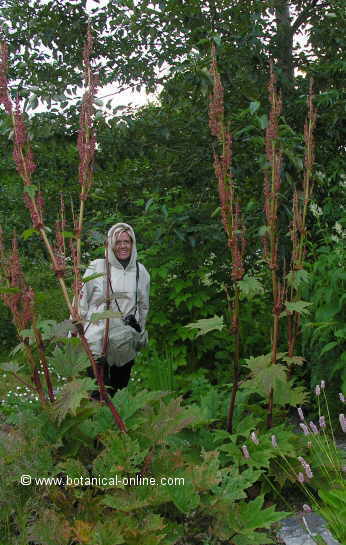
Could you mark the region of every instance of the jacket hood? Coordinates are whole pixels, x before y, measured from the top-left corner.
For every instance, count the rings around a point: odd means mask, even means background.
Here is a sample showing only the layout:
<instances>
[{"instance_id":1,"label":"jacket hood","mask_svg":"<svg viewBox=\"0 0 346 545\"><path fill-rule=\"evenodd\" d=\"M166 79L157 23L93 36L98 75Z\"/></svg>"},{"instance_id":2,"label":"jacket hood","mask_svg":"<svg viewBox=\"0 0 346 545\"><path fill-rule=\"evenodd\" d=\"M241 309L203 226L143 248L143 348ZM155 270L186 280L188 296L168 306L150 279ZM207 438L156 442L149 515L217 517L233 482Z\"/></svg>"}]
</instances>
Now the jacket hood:
<instances>
[{"instance_id":1,"label":"jacket hood","mask_svg":"<svg viewBox=\"0 0 346 545\"><path fill-rule=\"evenodd\" d=\"M123 265L121 263L117 258L113 250L114 238L114 231L120 227L128 230L130 236L131 236L133 243L132 247L132 251L129 263L128 262L127 268L131 268L134 267L137 259L137 254L136 241L135 234L132 227L128 224L120 222L112 226L109 230L107 234L108 250L108 258L110 264L117 268L123 269Z\"/></svg>"}]
</instances>

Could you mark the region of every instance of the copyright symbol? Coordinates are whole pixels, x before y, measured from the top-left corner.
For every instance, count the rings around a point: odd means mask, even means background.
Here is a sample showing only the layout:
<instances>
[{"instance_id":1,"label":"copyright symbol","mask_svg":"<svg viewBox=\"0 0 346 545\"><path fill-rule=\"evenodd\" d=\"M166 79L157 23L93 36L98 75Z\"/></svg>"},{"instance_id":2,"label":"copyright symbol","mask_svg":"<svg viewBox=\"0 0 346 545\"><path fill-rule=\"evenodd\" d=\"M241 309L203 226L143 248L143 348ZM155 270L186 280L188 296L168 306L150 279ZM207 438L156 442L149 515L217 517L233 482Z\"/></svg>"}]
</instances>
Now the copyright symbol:
<instances>
[{"instance_id":1,"label":"copyright symbol","mask_svg":"<svg viewBox=\"0 0 346 545\"><path fill-rule=\"evenodd\" d=\"M20 482L22 485L27 486L31 484L32 480L31 476L29 475L21 475Z\"/></svg>"}]
</instances>

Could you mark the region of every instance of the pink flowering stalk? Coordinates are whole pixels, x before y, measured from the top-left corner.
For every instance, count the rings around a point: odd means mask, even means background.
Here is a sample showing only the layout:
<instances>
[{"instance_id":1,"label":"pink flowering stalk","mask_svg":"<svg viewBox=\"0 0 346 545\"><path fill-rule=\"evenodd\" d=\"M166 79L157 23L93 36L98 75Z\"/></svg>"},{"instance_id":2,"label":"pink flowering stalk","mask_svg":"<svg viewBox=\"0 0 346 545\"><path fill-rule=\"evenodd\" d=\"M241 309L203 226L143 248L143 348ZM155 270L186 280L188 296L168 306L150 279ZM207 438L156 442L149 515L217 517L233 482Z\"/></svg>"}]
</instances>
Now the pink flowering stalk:
<instances>
[{"instance_id":1,"label":"pink flowering stalk","mask_svg":"<svg viewBox=\"0 0 346 545\"><path fill-rule=\"evenodd\" d=\"M28 339L22 336L21 331L31 326L34 321L34 293L31 287L26 284L19 257L17 239L14 234L12 241L12 250L8 259L5 252L2 229L0 229L0 275L2 282L6 284L8 288L8 293L1 294L1 298L11 311L13 322L16 328L18 336L23 345L28 360L32 371L32 381L36 392L43 406L46 402L45 397L39 373L39 367L36 362L33 352L29 344Z\"/></svg>"},{"instance_id":2,"label":"pink flowering stalk","mask_svg":"<svg viewBox=\"0 0 346 545\"><path fill-rule=\"evenodd\" d=\"M306 435L306 436L310 434L310 432L307 425L303 423L300 423L299 425L303 431L304 435Z\"/></svg>"},{"instance_id":3,"label":"pink flowering stalk","mask_svg":"<svg viewBox=\"0 0 346 545\"><path fill-rule=\"evenodd\" d=\"M80 198L80 206L78 222L75 228L75 233L77 241L77 260L80 264L81 256L81 235L83 226L83 222L85 203L93 181L93 166L96 142L96 135L93 126L93 120L94 108L93 103L96 95L98 82L98 76L92 72L90 56L91 58L93 39L90 28L88 25L87 36L83 53L84 75L84 81L85 91L80 112L80 127L77 144L80 160L79 168Z\"/></svg>"},{"instance_id":4,"label":"pink flowering stalk","mask_svg":"<svg viewBox=\"0 0 346 545\"><path fill-rule=\"evenodd\" d=\"M314 422L311 421L309 424L311 430L315 435L319 434L319 431L317 427L314 423Z\"/></svg>"},{"instance_id":5,"label":"pink flowering stalk","mask_svg":"<svg viewBox=\"0 0 346 545\"><path fill-rule=\"evenodd\" d=\"M299 472L298 475L298 480L302 485L305 481L305 478L303 473L301 472Z\"/></svg>"},{"instance_id":6,"label":"pink flowering stalk","mask_svg":"<svg viewBox=\"0 0 346 545\"><path fill-rule=\"evenodd\" d=\"M259 445L259 441L255 432L252 432L250 436L250 437L254 444Z\"/></svg>"},{"instance_id":7,"label":"pink flowering stalk","mask_svg":"<svg viewBox=\"0 0 346 545\"><path fill-rule=\"evenodd\" d=\"M250 458L250 455L248 449L246 445L243 445L241 448L242 451L245 458L248 459Z\"/></svg>"},{"instance_id":8,"label":"pink flowering stalk","mask_svg":"<svg viewBox=\"0 0 346 545\"><path fill-rule=\"evenodd\" d=\"M262 241L264 256L266 262L271 272L273 305L273 313L271 361L274 366L277 362L277 350L279 339L279 322L283 304L284 288L280 282L278 271L278 246L279 242L278 227L278 213L280 197L282 152L281 148L278 142L278 134L279 120L282 108L282 104L281 95L277 92L276 85L276 79L273 68L272 63L270 65L270 77L268 85L268 90L270 105L271 106L268 125L266 130L265 143L265 149L268 166L264 173L264 184L263 188L264 200L264 211L266 226L265 234L261 237ZM267 424L270 429L272 425L273 399L273 390L269 392L267 419Z\"/></svg>"},{"instance_id":9,"label":"pink flowering stalk","mask_svg":"<svg viewBox=\"0 0 346 545\"><path fill-rule=\"evenodd\" d=\"M222 224L226 234L231 256L231 276L234 287L234 297L232 303L226 289L227 298L231 317L230 332L235 337L235 349L233 361L233 383L227 417L227 430L232 434L233 424L233 418L240 376L240 330L239 325L240 303L240 293L238 283L243 277L245 272L244 265L244 257L246 244L239 202L235 195L235 186L231 169L232 157L232 136L225 122L224 113L224 92L217 64L215 46L213 46L211 53L212 62L210 72L213 79L213 92L210 98L209 107L209 126L212 134L217 140L220 152L214 151L214 169L218 184L218 189L221 211Z\"/></svg>"},{"instance_id":10,"label":"pink flowering stalk","mask_svg":"<svg viewBox=\"0 0 346 545\"><path fill-rule=\"evenodd\" d=\"M326 427L325 417L322 414L319 418L319 424L321 429L327 428Z\"/></svg>"},{"instance_id":11,"label":"pink flowering stalk","mask_svg":"<svg viewBox=\"0 0 346 545\"><path fill-rule=\"evenodd\" d=\"M343 394L341 393L339 393L339 398L342 403L345 403L345 398Z\"/></svg>"},{"instance_id":12,"label":"pink flowering stalk","mask_svg":"<svg viewBox=\"0 0 346 545\"><path fill-rule=\"evenodd\" d=\"M339 416L339 420L341 428L344 433L346 433L346 420L344 414L340 414Z\"/></svg>"},{"instance_id":13,"label":"pink flowering stalk","mask_svg":"<svg viewBox=\"0 0 346 545\"><path fill-rule=\"evenodd\" d=\"M0 53L0 101L5 107L6 112L11 116L14 130L14 158L17 169L22 178L24 183L25 201L29 209L34 228L38 230L47 250L56 276L72 319L76 324L80 324L80 316L77 308L73 306L70 298L64 278L65 271L64 258L60 251L62 242L57 233L55 245L50 244L44 224L42 198L32 183L31 176L36 167L33 160L32 154L18 100L14 109L8 92L7 71L7 45L1 42ZM74 262L74 269L80 271L81 243L81 235L85 203L92 181L92 165L95 148L95 136L92 125L93 100L96 92L97 78L92 74L90 66L90 56L92 45L92 39L90 30L88 27L87 39L83 54L85 82L86 91L83 98L80 119L80 130L78 140L78 147L80 158L79 180L81 187L80 197L81 201L78 221L75 227L75 233L77 242L75 251L77 256ZM103 381L98 372L96 363L82 327L78 327L78 333L83 347L87 354L100 390L100 398L106 402L120 431L126 432L126 427L107 392ZM80 288L80 283L78 278L75 284L75 292Z\"/></svg>"},{"instance_id":14,"label":"pink flowering stalk","mask_svg":"<svg viewBox=\"0 0 346 545\"><path fill-rule=\"evenodd\" d=\"M304 414L302 409L300 408L302 407L298 407L297 409L300 420L303 421L305 420Z\"/></svg>"},{"instance_id":15,"label":"pink flowering stalk","mask_svg":"<svg viewBox=\"0 0 346 545\"><path fill-rule=\"evenodd\" d=\"M272 445L274 448L278 448L278 445L277 440L275 435L272 435L271 438Z\"/></svg>"},{"instance_id":16,"label":"pink flowering stalk","mask_svg":"<svg viewBox=\"0 0 346 545\"><path fill-rule=\"evenodd\" d=\"M317 118L316 109L313 104L313 99L312 82L310 82L310 87L307 102L308 113L304 128L305 155L304 162L304 172L301 187L296 186L293 191L292 208L292 221L290 227L290 234L292 246L291 265L291 271L290 272L292 280L288 293L288 300L293 302L301 299L300 287L294 283L296 273L304 268L304 262L308 232L306 224L309 202L310 204L313 187L313 179L312 175L314 162L314 132ZM292 311L287 317L288 354L289 358L294 356L296 341L299 334L301 314L297 311ZM289 376L292 372L292 366L289 367ZM320 389L324 389L324 380L323 384Z\"/></svg>"}]
</instances>

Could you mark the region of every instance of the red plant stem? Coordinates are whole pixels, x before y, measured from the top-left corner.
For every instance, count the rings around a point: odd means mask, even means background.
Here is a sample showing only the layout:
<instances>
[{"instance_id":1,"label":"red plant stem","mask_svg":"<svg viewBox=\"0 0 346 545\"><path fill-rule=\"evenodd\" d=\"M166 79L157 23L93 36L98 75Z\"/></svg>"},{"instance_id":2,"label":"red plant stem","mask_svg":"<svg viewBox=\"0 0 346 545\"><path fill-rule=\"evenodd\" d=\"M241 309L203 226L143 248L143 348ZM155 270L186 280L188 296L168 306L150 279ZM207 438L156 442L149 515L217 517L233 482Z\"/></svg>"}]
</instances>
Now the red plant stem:
<instances>
[{"instance_id":1,"label":"red plant stem","mask_svg":"<svg viewBox=\"0 0 346 545\"><path fill-rule=\"evenodd\" d=\"M90 347L85 335L79 332L79 337L88 356L92 366L93 372L98 384L100 392L101 397L106 403L110 409L116 422L118 426L120 431L125 433L127 432L126 427L124 423L111 400L111 399L98 372L97 364L93 355L90 349Z\"/></svg>"},{"instance_id":2,"label":"red plant stem","mask_svg":"<svg viewBox=\"0 0 346 545\"><path fill-rule=\"evenodd\" d=\"M304 256L307 238L306 220L308 207L311 197L313 185L312 178L312 172L314 161L314 132L317 117L316 110L313 104L313 100L312 81L310 81L310 87L307 101L308 107L308 114L304 129L305 153L303 183L303 205L300 200L296 188L293 197L293 209L292 213L293 219L291 228L292 254L291 264L292 286L290 290L289 301L299 300L300 296L300 289L294 285L294 277L297 270L303 269L304 265ZM294 354L296 341L299 333L300 321L300 313L295 311L287 317L288 335L288 356L293 358ZM292 375L294 365L290 365L288 371L288 378Z\"/></svg>"},{"instance_id":3,"label":"red plant stem","mask_svg":"<svg viewBox=\"0 0 346 545\"><path fill-rule=\"evenodd\" d=\"M233 384L232 388L230 401L227 418L227 431L232 434L233 430L233 421L235 406L236 398L239 387L240 371L240 333L239 322L240 300L240 291L238 285L236 285L235 292L235 302L233 312L233 322L235 330L233 333L235 341L234 357L233 374Z\"/></svg>"},{"instance_id":4,"label":"red plant stem","mask_svg":"<svg viewBox=\"0 0 346 545\"><path fill-rule=\"evenodd\" d=\"M55 257L54 252L45 232L43 219L35 199L28 193L32 210L38 222L34 226L39 232L49 255L54 271L59 283L66 303L73 321L80 322L80 317L77 311L73 308L63 276ZM104 399L109 407L119 428L122 432L126 432L126 428L120 416L116 410L105 388L103 381L100 377L97 369L97 365L92 354L87 340L80 328L77 328L83 346L87 354L100 390L101 399ZM76 237L77 235L77 254L80 262L80 237L83 218L84 204L91 181L90 161L87 176L82 184L80 213ZM28 168L28 157L23 154L23 143L15 141L17 155L20 160L20 172L25 186L32 186L31 181L30 168ZM24 339L24 345L31 365L33 370L33 378L40 400L43 405L46 401L37 368L29 347ZM1 100L6 102L7 112L11 116L15 134L17 130L16 118L13 112L11 102L6 88L1 90ZM6 62L1 64L1 79L7 84L5 73L6 66ZM88 77L91 78L91 71L89 66ZM92 153L91 146L88 154ZM91 137L88 132L88 139ZM91 84L90 78L88 83Z\"/></svg>"},{"instance_id":5,"label":"red plant stem","mask_svg":"<svg viewBox=\"0 0 346 545\"><path fill-rule=\"evenodd\" d=\"M243 232L239 235L241 229L240 205L235 199L235 189L231 171L232 151L232 137L225 124L224 113L224 92L217 66L215 47L213 46L211 54L212 58L211 73L214 84L209 106L209 124L212 135L216 137L222 148L221 156L214 152L214 166L216 177L218 181L218 189L221 208L222 223L227 237L229 247L231 251L231 277L234 284L234 305L232 310L227 289L225 289L230 312L230 333L234 336L233 373L233 383L227 415L227 430L232 434L234 412L240 377L240 332L239 328L240 298L238 283L244 275L243 259L244 255L245 243Z\"/></svg>"},{"instance_id":6,"label":"red plant stem","mask_svg":"<svg viewBox=\"0 0 346 545\"><path fill-rule=\"evenodd\" d=\"M46 400L42 386L36 363L34 357L32 353L27 339L22 339L23 345L25 349L29 363L30 363L33 372L32 379L34 384L42 406L46 406Z\"/></svg>"},{"instance_id":7,"label":"red plant stem","mask_svg":"<svg viewBox=\"0 0 346 545\"><path fill-rule=\"evenodd\" d=\"M41 333L37 327L33 323L33 329L35 336L39 354L40 359L44 373L47 386L48 393L50 401L53 402L55 401L50 375L46 358L45 350L43 341Z\"/></svg>"}]
</instances>

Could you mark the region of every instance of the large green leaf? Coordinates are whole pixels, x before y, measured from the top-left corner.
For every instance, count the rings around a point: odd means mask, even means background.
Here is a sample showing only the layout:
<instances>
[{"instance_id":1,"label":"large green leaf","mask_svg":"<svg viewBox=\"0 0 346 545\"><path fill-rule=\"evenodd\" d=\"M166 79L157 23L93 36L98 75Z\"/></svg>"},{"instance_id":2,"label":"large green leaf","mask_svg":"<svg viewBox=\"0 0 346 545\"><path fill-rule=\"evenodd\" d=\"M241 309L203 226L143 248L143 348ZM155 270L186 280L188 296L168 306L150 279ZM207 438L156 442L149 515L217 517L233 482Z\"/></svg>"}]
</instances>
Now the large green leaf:
<instances>
[{"instance_id":1,"label":"large green leaf","mask_svg":"<svg viewBox=\"0 0 346 545\"><path fill-rule=\"evenodd\" d=\"M23 365L17 362L12 361L10 362L1 362L0 365L0 370L5 371L3 372L19 373Z\"/></svg>"},{"instance_id":2,"label":"large green leaf","mask_svg":"<svg viewBox=\"0 0 346 545\"><path fill-rule=\"evenodd\" d=\"M89 392L95 389L95 381L90 378L84 378L82 379L75 379L72 381L65 384L58 394L53 406L54 413L59 423L64 419L67 414L76 415L76 412L81 403L82 399L89 397Z\"/></svg>"},{"instance_id":3,"label":"large green leaf","mask_svg":"<svg viewBox=\"0 0 346 545\"><path fill-rule=\"evenodd\" d=\"M299 269L301 270L292 271L288 273L286 277L288 285L297 289L303 284L304 284L308 283L310 278L310 274L306 271L303 269Z\"/></svg>"},{"instance_id":4,"label":"large green leaf","mask_svg":"<svg viewBox=\"0 0 346 545\"><path fill-rule=\"evenodd\" d=\"M258 279L245 275L243 279L238 282L238 285L240 289L241 298L247 298L250 300L254 298L255 296L264 294L264 289L262 285Z\"/></svg>"},{"instance_id":5,"label":"large green leaf","mask_svg":"<svg viewBox=\"0 0 346 545\"><path fill-rule=\"evenodd\" d=\"M29 532L30 540L39 545L67 545L70 543L71 533L71 528L66 520L58 513L50 509L46 509L38 514L38 518L30 527Z\"/></svg>"},{"instance_id":6,"label":"large green leaf","mask_svg":"<svg viewBox=\"0 0 346 545\"><path fill-rule=\"evenodd\" d=\"M109 318L121 318L122 314L121 312L107 310L102 312L94 313L91 315L90 320L92 322L97 322L97 321Z\"/></svg>"},{"instance_id":7,"label":"large green leaf","mask_svg":"<svg viewBox=\"0 0 346 545\"><path fill-rule=\"evenodd\" d=\"M289 313L296 312L303 315L306 315L310 313L310 309L308 308L313 304L310 302L305 301L299 300L301 301L286 301L285 304L286 310L281 313L280 316L281 317L285 316Z\"/></svg>"},{"instance_id":8,"label":"large green leaf","mask_svg":"<svg viewBox=\"0 0 346 545\"><path fill-rule=\"evenodd\" d=\"M233 526L235 531L241 534L249 534L257 529L270 528L272 524L290 515L290 512L275 512L275 506L263 509L264 498L263 494L254 500L249 502L241 502L234 506L234 508L229 511L228 517L229 521Z\"/></svg>"},{"instance_id":9,"label":"large green leaf","mask_svg":"<svg viewBox=\"0 0 346 545\"><path fill-rule=\"evenodd\" d=\"M86 354L80 345L81 344L76 345L72 342L61 347L56 345L52 356L48 358L49 363L58 375L65 377L74 377L91 365Z\"/></svg>"},{"instance_id":10,"label":"large green leaf","mask_svg":"<svg viewBox=\"0 0 346 545\"><path fill-rule=\"evenodd\" d=\"M168 494L170 498L174 504L181 512L185 514L197 508L200 502L200 498L198 494L195 490L190 480L188 480L188 475L186 475L184 484L180 485L168 486L166 487Z\"/></svg>"},{"instance_id":11,"label":"large green leaf","mask_svg":"<svg viewBox=\"0 0 346 545\"><path fill-rule=\"evenodd\" d=\"M240 472L237 467L234 466L223 473L223 477L220 486L215 487L212 489L215 494L230 502L238 500L247 498L246 489L248 488L258 481L261 475L261 471L255 471L252 467Z\"/></svg>"},{"instance_id":12,"label":"large green leaf","mask_svg":"<svg viewBox=\"0 0 346 545\"><path fill-rule=\"evenodd\" d=\"M221 331L224 327L223 316L214 315L213 318L201 319L196 322L191 323L184 326L184 327L192 329L197 329L198 331L196 337L207 334L211 331L216 330Z\"/></svg>"}]
</instances>

